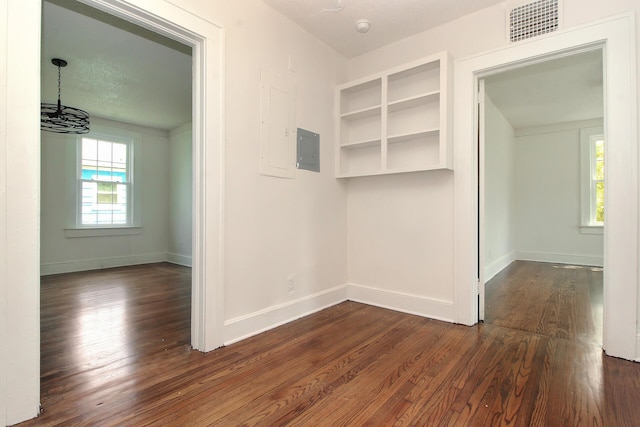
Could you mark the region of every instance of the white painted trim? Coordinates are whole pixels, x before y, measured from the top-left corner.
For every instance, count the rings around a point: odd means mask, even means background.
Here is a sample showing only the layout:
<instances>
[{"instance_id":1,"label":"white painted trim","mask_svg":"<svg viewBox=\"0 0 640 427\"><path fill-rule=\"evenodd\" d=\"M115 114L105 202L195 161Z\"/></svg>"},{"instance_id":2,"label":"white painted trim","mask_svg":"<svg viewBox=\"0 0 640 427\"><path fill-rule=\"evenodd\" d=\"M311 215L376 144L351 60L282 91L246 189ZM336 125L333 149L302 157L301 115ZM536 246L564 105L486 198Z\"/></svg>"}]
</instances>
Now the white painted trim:
<instances>
[{"instance_id":1,"label":"white painted trim","mask_svg":"<svg viewBox=\"0 0 640 427\"><path fill-rule=\"evenodd\" d=\"M346 285L341 285L321 292L273 306L242 316L227 320L224 324L224 344L228 345L277 327L326 308L344 302L347 298L347 290Z\"/></svg>"},{"instance_id":2,"label":"white painted trim","mask_svg":"<svg viewBox=\"0 0 640 427\"><path fill-rule=\"evenodd\" d=\"M7 241L6 237L7 229L6 219L7 203L5 195L7 175L3 169L0 173L0 210L0 342L7 343L7 300L5 290L9 281L7 267ZM6 82L8 82L7 69L7 57L8 50L7 37L0 37L0 51L6 54L0 55L0 165L7 165L6 148L8 140L6 123L8 106L6 101L8 90ZM2 345L0 349L0 426L8 425L7 414L7 383L9 376L7 370L9 355L7 345ZM8 21L8 5L7 0L0 0L0 34L7 35ZM28 416L34 409L26 405L27 407L25 412ZM28 328L32 330L36 328Z\"/></svg>"},{"instance_id":3,"label":"white painted trim","mask_svg":"<svg viewBox=\"0 0 640 427\"><path fill-rule=\"evenodd\" d=\"M43 276L66 273L85 271L128 266L163 262L167 261L167 253L150 253L148 254L131 255L125 256L104 258L96 259L78 260L64 262L48 263L41 264L39 273Z\"/></svg>"},{"instance_id":4,"label":"white painted trim","mask_svg":"<svg viewBox=\"0 0 640 427\"><path fill-rule=\"evenodd\" d=\"M347 289L347 299L352 301L425 317L450 322L454 322L454 307L452 302L424 297L410 294L390 291L349 283Z\"/></svg>"},{"instance_id":5,"label":"white painted trim","mask_svg":"<svg viewBox=\"0 0 640 427\"><path fill-rule=\"evenodd\" d=\"M192 304L191 339L193 348L203 351L209 351L223 345L224 302L224 190L225 186L224 119L224 31L221 26L170 2L160 2L156 0L79 0L92 6L183 43L192 47L193 71L193 185L193 239Z\"/></svg>"},{"instance_id":6,"label":"white painted trim","mask_svg":"<svg viewBox=\"0 0 640 427\"><path fill-rule=\"evenodd\" d=\"M189 255L184 255L172 253L167 253L166 260L171 263L187 267L192 267L192 257Z\"/></svg>"},{"instance_id":7,"label":"white painted trim","mask_svg":"<svg viewBox=\"0 0 640 427\"><path fill-rule=\"evenodd\" d=\"M98 237L124 236L133 235L139 235L143 234L143 228L134 226L126 226L122 227L99 227L89 228L91 227L83 228L65 228L64 231L65 238L75 238Z\"/></svg>"},{"instance_id":8,"label":"white painted trim","mask_svg":"<svg viewBox=\"0 0 640 427\"><path fill-rule=\"evenodd\" d=\"M514 261L516 260L516 251L511 251L491 263L484 268L484 273L483 278L485 284Z\"/></svg>"},{"instance_id":9,"label":"white painted trim","mask_svg":"<svg viewBox=\"0 0 640 427\"><path fill-rule=\"evenodd\" d=\"M514 135L516 138L526 136L539 135L549 133L554 133L573 130L579 130L584 128L603 127L603 119L589 119L591 120L572 121L548 125L544 125L521 128L514 129Z\"/></svg>"},{"instance_id":10,"label":"white painted trim","mask_svg":"<svg viewBox=\"0 0 640 427\"><path fill-rule=\"evenodd\" d=\"M601 256L580 255L574 254L566 254L535 252L517 251L516 256L517 260L542 262L564 264L603 267L603 257Z\"/></svg>"},{"instance_id":11,"label":"white painted trim","mask_svg":"<svg viewBox=\"0 0 640 427\"><path fill-rule=\"evenodd\" d=\"M578 225L581 234L602 235L604 234L604 226L600 225L580 225L579 227Z\"/></svg>"},{"instance_id":12,"label":"white painted trim","mask_svg":"<svg viewBox=\"0 0 640 427\"><path fill-rule=\"evenodd\" d=\"M40 133L39 124L40 94L40 64L41 0L1 0L0 5L0 68L0 167L0 257L0 325L2 341L0 353L0 371L0 425L12 425L39 414L40 350L39 261L40 251L39 215L40 209Z\"/></svg>"},{"instance_id":13,"label":"white painted trim","mask_svg":"<svg viewBox=\"0 0 640 427\"><path fill-rule=\"evenodd\" d=\"M261 333L324 309L348 300L378 307L420 316L449 322L453 322L454 311L452 302L434 299L408 294L379 289L348 283L304 297L273 306L225 321L224 344L228 345Z\"/></svg>"},{"instance_id":14,"label":"white painted trim","mask_svg":"<svg viewBox=\"0 0 640 427\"><path fill-rule=\"evenodd\" d=\"M636 349L638 294L638 178L636 57L634 13L630 13L569 29L540 39L536 39L455 61L455 131L454 135L455 165L454 199L456 207L454 215L455 232L454 280L455 322L469 325L476 324L478 317L477 297L474 292L477 273L477 161L474 119L477 112L474 103L478 79L500 71L598 48L604 49L605 77L605 139L617 142L608 144L606 150L607 165L617 165L606 170L607 197L606 201L607 223L604 238L604 348L609 355L632 360L637 357Z\"/></svg>"}]
</instances>

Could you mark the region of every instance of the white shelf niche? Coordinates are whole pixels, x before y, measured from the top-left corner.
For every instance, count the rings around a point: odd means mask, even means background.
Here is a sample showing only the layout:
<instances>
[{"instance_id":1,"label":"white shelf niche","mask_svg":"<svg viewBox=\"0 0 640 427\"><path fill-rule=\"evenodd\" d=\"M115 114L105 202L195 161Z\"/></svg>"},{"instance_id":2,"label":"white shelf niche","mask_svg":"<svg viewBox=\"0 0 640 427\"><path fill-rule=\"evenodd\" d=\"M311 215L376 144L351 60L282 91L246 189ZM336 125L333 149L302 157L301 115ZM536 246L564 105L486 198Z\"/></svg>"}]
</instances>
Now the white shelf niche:
<instances>
[{"instance_id":1,"label":"white shelf niche","mask_svg":"<svg viewBox=\"0 0 640 427\"><path fill-rule=\"evenodd\" d=\"M337 88L338 134L336 149L336 175L340 178L442 169L452 169L451 124L452 111L450 100L452 77L448 52L441 52L435 55L342 85Z\"/></svg>"}]
</instances>

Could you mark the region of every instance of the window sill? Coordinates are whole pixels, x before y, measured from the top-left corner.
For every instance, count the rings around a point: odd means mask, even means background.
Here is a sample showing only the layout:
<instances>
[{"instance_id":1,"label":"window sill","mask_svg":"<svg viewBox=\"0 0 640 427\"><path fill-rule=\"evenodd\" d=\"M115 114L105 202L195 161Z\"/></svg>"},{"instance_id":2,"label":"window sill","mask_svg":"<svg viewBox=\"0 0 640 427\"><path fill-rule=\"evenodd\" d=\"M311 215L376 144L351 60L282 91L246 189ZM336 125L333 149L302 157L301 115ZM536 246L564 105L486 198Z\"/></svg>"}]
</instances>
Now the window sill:
<instances>
[{"instance_id":1,"label":"window sill","mask_svg":"<svg viewBox=\"0 0 640 427\"><path fill-rule=\"evenodd\" d=\"M580 234L587 234L602 235L604 230L604 226L600 225L581 225L579 226L580 230Z\"/></svg>"},{"instance_id":2,"label":"window sill","mask_svg":"<svg viewBox=\"0 0 640 427\"><path fill-rule=\"evenodd\" d=\"M66 238L102 237L119 236L138 235L142 234L142 227L97 227L95 228L65 228L64 233Z\"/></svg>"}]
</instances>

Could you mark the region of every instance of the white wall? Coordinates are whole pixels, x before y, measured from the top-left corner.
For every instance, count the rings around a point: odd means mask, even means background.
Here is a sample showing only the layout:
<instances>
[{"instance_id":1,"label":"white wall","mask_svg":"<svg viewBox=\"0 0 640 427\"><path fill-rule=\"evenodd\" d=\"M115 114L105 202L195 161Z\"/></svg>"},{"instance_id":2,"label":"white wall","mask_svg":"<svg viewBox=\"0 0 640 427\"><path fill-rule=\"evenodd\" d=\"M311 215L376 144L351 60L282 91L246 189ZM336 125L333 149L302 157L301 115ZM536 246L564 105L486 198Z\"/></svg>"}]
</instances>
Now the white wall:
<instances>
[{"instance_id":1,"label":"white wall","mask_svg":"<svg viewBox=\"0 0 640 427\"><path fill-rule=\"evenodd\" d=\"M347 279L346 256L346 187L333 176L333 93L335 85L346 77L346 60L259 0L212 2L200 0L181 0L174 2L196 16L224 27L224 79L225 189L224 292L225 341L231 341L345 298L344 285ZM12 166L2 174L11 181L8 185L11 201L2 212L0 223L8 225L5 243L11 242L15 255L3 252L5 262L20 269L3 279L1 295L7 294L6 306L17 308L0 318L2 330L8 329L5 370L12 370L5 383L12 394L0 402L0 414L12 407L8 420L14 421L35 415L38 399L38 244L39 164L39 131L26 132L27 126L38 113L39 91L37 86L21 84L21 77L28 77L31 82L39 80L40 0L0 0L9 6L8 26L5 46L7 71L0 71L4 87L11 87L1 105L0 118L11 118L11 129L19 129L21 134L4 136L1 142ZM297 85L296 125L321 134L321 173L296 170L295 179L282 179L258 175L260 69L290 77ZM294 278L295 290L287 293L288 277ZM289 55L294 56L295 71L288 70ZM6 287L7 282L22 283L20 287ZM152 8L164 10L172 7L154 4ZM210 169L215 174L216 165L208 165Z\"/></svg>"},{"instance_id":2,"label":"white wall","mask_svg":"<svg viewBox=\"0 0 640 427\"><path fill-rule=\"evenodd\" d=\"M412 174L399 180L395 177L383 177L379 179L354 179L349 183L348 204L348 225L369 221L368 217L374 211L378 217L372 234L381 229L388 230L376 237L376 246L403 247L406 253L418 252L425 256L441 249L447 255L431 268L428 279L429 283L420 288L420 297L427 300L453 294L453 277L445 273L453 270L453 254L449 252L453 234L453 224L448 220L454 216L452 199L455 171L449 179L436 178L434 173ZM506 46L507 42L505 23L505 16L508 3L504 2L422 33L349 60L349 80L364 76L446 49L456 58L471 56ZM388 271L395 269L399 276L405 265L403 260L386 257L395 264L365 263L353 254L360 250L371 251L372 237L349 228L349 280L361 280L360 286L382 286L384 291L393 292L399 284L394 280L381 285L368 278L388 277ZM640 3L635 0L615 0L604 4L595 0L564 0L564 27L570 27L630 11L640 12ZM444 219L434 235L432 223L412 224L411 233L402 224L404 211L413 212L429 212L430 216ZM402 209L390 206L389 199L399 203ZM415 236L424 236L429 240L419 240ZM392 183L401 181L402 187Z\"/></svg>"},{"instance_id":3,"label":"white wall","mask_svg":"<svg viewBox=\"0 0 640 427\"><path fill-rule=\"evenodd\" d=\"M181 0L181 6L199 16L225 27L225 99L226 165L225 188L225 283L224 292L225 342L230 342L344 298L344 290L334 290L346 283L346 186L334 178L333 153L333 94L336 84L346 77L346 60L300 28L259 0L236 2L207 2L199 0ZM260 76L261 68L292 81L296 87L296 126L320 133L320 173L296 170L294 180L259 175ZM289 278L294 280L294 292L286 291ZM295 72L288 69L290 54L295 64Z\"/></svg>"},{"instance_id":4,"label":"white wall","mask_svg":"<svg viewBox=\"0 0 640 427\"><path fill-rule=\"evenodd\" d=\"M453 189L455 172L439 171L429 171L408 174L348 179L349 281L359 287L376 289L376 298L360 299L380 304L398 297L397 292L403 295L393 308L452 321L454 317L453 306L453 270L454 216ZM499 5L349 60L349 79L354 79L447 49L455 57L500 46L504 40L504 7Z\"/></svg>"},{"instance_id":5,"label":"white wall","mask_svg":"<svg viewBox=\"0 0 640 427\"><path fill-rule=\"evenodd\" d=\"M227 338L236 338L287 317L258 317L281 307L302 307L297 313L304 314L302 303L347 281L347 224L379 212L384 213L376 225L387 230L386 235L398 236L394 246L428 255L444 251L443 262L420 290L426 299L448 298L452 295L453 241L453 174L442 172L409 174L401 177L381 177L387 181L377 194L378 180L366 178L350 186L347 202L346 186L333 178L333 87L347 80L347 61L257 0L214 2L203 0L174 0L176 4L196 15L225 26L225 123L226 133L225 314L228 328L254 318L260 321L232 332ZM0 203L0 223L5 227L1 265L12 265L12 271L3 270L0 295L6 295L4 312L0 311L0 330L7 330L3 367L0 382L6 384L0 410L8 423L34 415L38 400L38 232L38 146L39 132L27 126L37 114L39 95L37 86L22 83L39 80L39 34L40 0L0 0L7 37L0 37L0 46L7 55L0 60L0 80L7 93L0 106L0 152L6 153L7 165L0 180L6 204ZM291 76L298 82L297 125L321 133L321 174L300 171L292 181L258 176L258 117L259 71L263 66L275 73L287 74L288 54L296 56L298 68ZM456 57L479 53L505 45L504 3L348 61L349 78L364 75L442 50L448 50ZM640 11L638 0L564 0L565 25L572 26L631 10ZM395 192L390 188L399 183L409 188L398 196L408 212L429 212L429 219L440 220L439 226L424 221L395 235L394 226L401 218L399 210L386 210L384 197ZM357 271L358 264L349 259L349 278L372 277L381 267L388 271L394 267L369 264L370 272ZM286 282L290 273L297 278L295 293L286 293ZM362 246L357 233L349 234L349 249ZM415 236L428 236L431 240L415 242ZM413 292L415 283L410 285L403 289ZM384 286L393 291L395 282ZM18 288L7 283L21 283Z\"/></svg>"},{"instance_id":6,"label":"white wall","mask_svg":"<svg viewBox=\"0 0 640 427\"><path fill-rule=\"evenodd\" d=\"M587 123L583 122L518 130L516 134L516 207L515 205L517 259L602 266L603 256L603 235L580 233L580 128L601 125L601 121Z\"/></svg>"},{"instance_id":7,"label":"white wall","mask_svg":"<svg viewBox=\"0 0 640 427\"><path fill-rule=\"evenodd\" d=\"M78 135L64 135L41 132L41 274L53 274L66 272L161 261L166 260L168 235L167 231L169 198L167 190L169 183L168 168L169 141L167 132L128 124L104 120L94 117L91 124L95 128L99 125L105 132L122 130L139 135L141 146L141 170L136 171L135 178L141 180L142 213L141 234L117 236L83 237L68 237L66 233L68 204L73 202L73 198L68 198L66 181L69 174L74 175L75 159L67 154L70 147L72 152Z\"/></svg>"},{"instance_id":8,"label":"white wall","mask_svg":"<svg viewBox=\"0 0 640 427\"><path fill-rule=\"evenodd\" d=\"M488 281L495 275L515 259L516 235L514 220L515 197L517 192L515 185L516 170L515 159L515 137L513 128L487 95L485 99L485 140L484 185L485 191L484 228L484 280Z\"/></svg>"},{"instance_id":9,"label":"white wall","mask_svg":"<svg viewBox=\"0 0 640 427\"><path fill-rule=\"evenodd\" d=\"M449 190L453 174L449 171L435 171L349 179L348 187L349 283L356 287L353 299L388 306L393 294L400 294L408 300L399 304L410 304L410 300L421 307L403 310L448 320L452 319L451 303L453 298L452 289L444 284L452 282L453 229L451 215L453 208L453 194ZM360 287L376 289L378 296L367 294ZM391 308L404 309L396 304Z\"/></svg>"},{"instance_id":10,"label":"white wall","mask_svg":"<svg viewBox=\"0 0 640 427\"><path fill-rule=\"evenodd\" d=\"M188 123L170 132L169 137L169 215L168 238L168 251L167 258L171 262L191 267L192 259L192 207L193 203L192 194L192 124Z\"/></svg>"}]
</instances>

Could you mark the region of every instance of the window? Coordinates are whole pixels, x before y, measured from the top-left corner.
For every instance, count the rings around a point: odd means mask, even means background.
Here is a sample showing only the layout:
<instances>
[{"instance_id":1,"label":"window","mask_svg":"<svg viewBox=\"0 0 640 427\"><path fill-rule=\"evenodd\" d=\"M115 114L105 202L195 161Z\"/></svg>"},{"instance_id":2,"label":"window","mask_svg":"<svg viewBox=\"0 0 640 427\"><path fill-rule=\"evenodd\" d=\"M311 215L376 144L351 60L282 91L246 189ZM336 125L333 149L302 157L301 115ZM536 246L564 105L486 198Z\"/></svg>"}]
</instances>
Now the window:
<instances>
[{"instance_id":1,"label":"window","mask_svg":"<svg viewBox=\"0 0 640 427\"><path fill-rule=\"evenodd\" d=\"M89 134L67 139L66 150L66 204L67 208L64 233L67 238L133 235L142 234L141 179L136 179L142 170L142 135L136 132L109 125L98 124L96 119Z\"/></svg>"},{"instance_id":2,"label":"window","mask_svg":"<svg viewBox=\"0 0 640 427\"><path fill-rule=\"evenodd\" d=\"M581 177L581 230L586 233L601 232L604 225L605 213L605 184L604 180L605 168L605 146L604 133L602 128L589 128L581 130L580 137Z\"/></svg>"},{"instance_id":3,"label":"window","mask_svg":"<svg viewBox=\"0 0 640 427\"><path fill-rule=\"evenodd\" d=\"M80 209L78 226L124 226L131 225L131 175L132 175L130 142L109 140L101 138L89 138L85 137L80 140L79 169L78 173L79 179L78 205Z\"/></svg>"},{"instance_id":4,"label":"window","mask_svg":"<svg viewBox=\"0 0 640 427\"><path fill-rule=\"evenodd\" d=\"M590 143L591 154L590 158L591 196L590 206L591 210L591 222L594 224L604 225L604 139L603 135L592 136Z\"/></svg>"}]
</instances>

